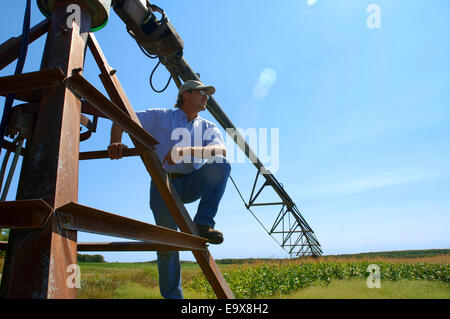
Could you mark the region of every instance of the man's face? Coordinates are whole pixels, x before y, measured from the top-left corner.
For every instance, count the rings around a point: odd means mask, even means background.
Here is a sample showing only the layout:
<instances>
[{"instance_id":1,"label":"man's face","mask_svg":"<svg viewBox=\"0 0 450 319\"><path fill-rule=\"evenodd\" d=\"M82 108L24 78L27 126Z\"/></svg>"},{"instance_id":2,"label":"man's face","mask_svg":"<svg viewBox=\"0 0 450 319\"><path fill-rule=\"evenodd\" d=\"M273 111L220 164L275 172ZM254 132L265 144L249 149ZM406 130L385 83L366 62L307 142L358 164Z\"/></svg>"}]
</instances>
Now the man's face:
<instances>
[{"instance_id":1,"label":"man's face","mask_svg":"<svg viewBox=\"0 0 450 319\"><path fill-rule=\"evenodd\" d=\"M209 95L208 95L206 90L193 90L189 93L188 91L188 99L190 103L195 106L198 111L202 111L206 109L206 105L209 98Z\"/></svg>"}]
</instances>

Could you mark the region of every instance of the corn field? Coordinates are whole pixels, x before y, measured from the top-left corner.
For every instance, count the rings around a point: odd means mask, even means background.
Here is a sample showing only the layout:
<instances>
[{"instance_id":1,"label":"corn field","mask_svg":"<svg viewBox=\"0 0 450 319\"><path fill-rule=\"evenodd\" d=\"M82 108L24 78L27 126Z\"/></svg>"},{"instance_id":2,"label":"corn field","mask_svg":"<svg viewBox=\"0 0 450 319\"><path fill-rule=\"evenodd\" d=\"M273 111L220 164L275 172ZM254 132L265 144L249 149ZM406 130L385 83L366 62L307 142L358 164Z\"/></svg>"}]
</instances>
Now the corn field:
<instances>
[{"instance_id":1,"label":"corn field","mask_svg":"<svg viewBox=\"0 0 450 319\"><path fill-rule=\"evenodd\" d=\"M348 262L344 263L330 262L319 262L317 263L291 264L273 264L245 265L237 267L223 273L224 277L237 298L253 298L257 296L276 296L290 293L296 290L310 286L315 282L319 281L329 284L332 279L365 279L370 275L366 268L373 262ZM450 282L449 264L405 263L396 263L376 262L380 269L381 280L422 280ZM209 284L202 273L197 273L188 284L188 288L201 292L203 296L213 297L214 295Z\"/></svg>"}]
</instances>

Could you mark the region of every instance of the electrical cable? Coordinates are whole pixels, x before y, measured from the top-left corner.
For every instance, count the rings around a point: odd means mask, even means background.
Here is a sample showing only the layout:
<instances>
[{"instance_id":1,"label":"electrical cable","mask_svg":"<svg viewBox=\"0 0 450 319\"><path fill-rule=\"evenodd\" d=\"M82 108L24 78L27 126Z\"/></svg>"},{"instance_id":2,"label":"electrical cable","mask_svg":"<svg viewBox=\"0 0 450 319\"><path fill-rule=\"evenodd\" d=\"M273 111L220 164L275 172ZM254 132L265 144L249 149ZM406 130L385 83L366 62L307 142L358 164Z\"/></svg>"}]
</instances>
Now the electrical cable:
<instances>
[{"instance_id":1,"label":"electrical cable","mask_svg":"<svg viewBox=\"0 0 450 319\"><path fill-rule=\"evenodd\" d=\"M28 48L30 28L31 6L31 0L27 0L27 2L24 17L22 32L22 39L18 59L15 71L15 75L21 74L23 70ZM7 95L4 107L2 118L0 124L0 155L2 149L3 143L3 139L5 135L8 122L9 118L11 112L15 97L15 93Z\"/></svg>"},{"instance_id":2,"label":"electrical cable","mask_svg":"<svg viewBox=\"0 0 450 319\"><path fill-rule=\"evenodd\" d=\"M138 46L144 54L145 55L151 59L155 59L159 57L156 55L153 56L148 53L142 46L142 45L137 42L137 39L136 42L138 45Z\"/></svg>"},{"instance_id":3,"label":"electrical cable","mask_svg":"<svg viewBox=\"0 0 450 319\"><path fill-rule=\"evenodd\" d=\"M170 80L173 78L171 73L171 75L167 83L162 90L157 90L153 85L153 76L155 72L159 65L160 65L161 61L159 61L156 65L152 71L149 79L149 83L152 89L157 93L161 93L165 91L169 85L170 84ZM146 51L143 47L137 40L135 36L131 30L127 27L126 29L128 33L136 42L139 48L144 54L146 56L151 59L155 59L158 58L158 55L152 55Z\"/></svg>"},{"instance_id":4,"label":"electrical cable","mask_svg":"<svg viewBox=\"0 0 450 319\"><path fill-rule=\"evenodd\" d=\"M152 80L154 74L159 65L160 65L161 61L159 61L151 73L149 81L151 88L157 93L161 93L165 91L169 85L172 78L172 75L170 76L168 81L164 88L161 90L156 90L153 85Z\"/></svg>"},{"instance_id":5,"label":"electrical cable","mask_svg":"<svg viewBox=\"0 0 450 319\"><path fill-rule=\"evenodd\" d=\"M126 29L128 33L136 42L141 51L148 57L152 59L155 59L159 57L157 55L153 55L153 56L147 52L137 40L135 36L129 27L127 25Z\"/></svg>"}]
</instances>

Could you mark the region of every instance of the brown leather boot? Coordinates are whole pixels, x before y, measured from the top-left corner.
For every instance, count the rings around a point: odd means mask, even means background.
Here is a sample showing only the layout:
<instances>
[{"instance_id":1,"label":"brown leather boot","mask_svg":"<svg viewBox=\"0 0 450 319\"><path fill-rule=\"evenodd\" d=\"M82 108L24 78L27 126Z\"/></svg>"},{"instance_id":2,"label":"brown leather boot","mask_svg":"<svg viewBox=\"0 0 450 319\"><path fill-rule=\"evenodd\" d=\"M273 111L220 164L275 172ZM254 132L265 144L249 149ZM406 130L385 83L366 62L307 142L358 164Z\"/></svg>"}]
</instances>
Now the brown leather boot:
<instances>
[{"instance_id":1,"label":"brown leather boot","mask_svg":"<svg viewBox=\"0 0 450 319\"><path fill-rule=\"evenodd\" d=\"M195 224L195 226L196 226L200 236L209 240L207 241L212 244L221 244L224 240L222 232L216 230L215 231L213 227L206 225L201 225Z\"/></svg>"}]
</instances>

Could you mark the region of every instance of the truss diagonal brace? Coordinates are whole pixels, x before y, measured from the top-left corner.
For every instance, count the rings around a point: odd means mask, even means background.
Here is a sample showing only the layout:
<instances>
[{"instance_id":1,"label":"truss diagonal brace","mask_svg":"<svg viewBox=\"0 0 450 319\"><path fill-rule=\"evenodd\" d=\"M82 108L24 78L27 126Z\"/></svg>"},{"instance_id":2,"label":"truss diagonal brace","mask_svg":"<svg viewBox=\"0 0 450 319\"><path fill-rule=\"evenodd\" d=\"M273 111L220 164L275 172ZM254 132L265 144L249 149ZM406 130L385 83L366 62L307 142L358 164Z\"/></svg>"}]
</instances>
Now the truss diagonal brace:
<instances>
[{"instance_id":1,"label":"truss diagonal brace","mask_svg":"<svg viewBox=\"0 0 450 319\"><path fill-rule=\"evenodd\" d=\"M0 46L0 70L8 65L16 59L17 59L20 51L20 46L22 39L22 35L18 37L13 37L1 45ZM40 37L48 31L50 24L50 19L46 19L41 22L32 28L30 30L30 35L28 43L31 43Z\"/></svg>"},{"instance_id":2,"label":"truss diagonal brace","mask_svg":"<svg viewBox=\"0 0 450 319\"><path fill-rule=\"evenodd\" d=\"M93 106L103 113L107 117L124 129L129 134L149 149L152 149L154 144L155 145L160 143L155 139L144 129L133 120L115 104L108 99L85 79L78 73L69 77L65 80L66 86L76 95L84 99Z\"/></svg>"}]
</instances>

